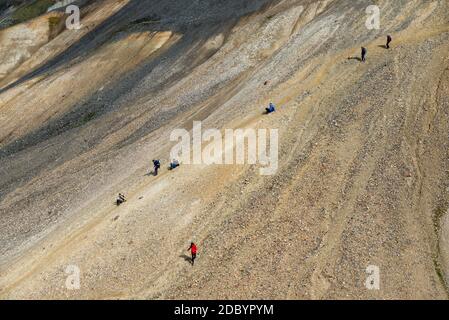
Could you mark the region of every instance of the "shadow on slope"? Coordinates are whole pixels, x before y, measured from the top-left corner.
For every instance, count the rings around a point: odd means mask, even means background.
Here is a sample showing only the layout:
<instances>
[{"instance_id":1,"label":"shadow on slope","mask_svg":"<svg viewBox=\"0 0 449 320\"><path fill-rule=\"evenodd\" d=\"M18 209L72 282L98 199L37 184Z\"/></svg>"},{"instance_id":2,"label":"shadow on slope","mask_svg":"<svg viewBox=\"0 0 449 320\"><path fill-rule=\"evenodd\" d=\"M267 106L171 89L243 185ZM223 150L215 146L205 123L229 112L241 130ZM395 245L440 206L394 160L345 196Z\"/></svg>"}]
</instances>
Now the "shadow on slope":
<instances>
[{"instance_id":1,"label":"shadow on slope","mask_svg":"<svg viewBox=\"0 0 449 320\"><path fill-rule=\"evenodd\" d=\"M116 122L109 126L103 124L101 130L96 130L95 135L82 146L76 140L77 133L87 123L93 121L110 112L119 110L125 103L129 103L129 93L158 66L163 64L169 68L188 53L195 63L186 66L163 81L151 83L145 90L144 94L151 94L172 84L205 60L195 59L195 48L202 45L206 40L225 29L230 30L241 16L257 10L269 0L263 0L248 2L235 0L223 2L216 0L206 4L193 4L187 5L182 0L160 1L149 0L143 1L131 0L127 5L62 53L10 85L0 90L0 94L33 78L46 74L51 75L60 68L92 55L98 48L110 42L117 41L135 32L156 31L169 31L182 34L181 40L166 48L161 48L164 54L157 54L106 87L101 92L97 91L91 97L74 105L68 113L42 124L40 128L0 148L0 164L7 172L3 177L0 184L0 199L10 191L24 184L43 170L50 169L58 165L55 160L67 161L87 151L111 133L134 121L135 117L116 117ZM46 161L29 163L26 167L19 168L15 165L17 157L22 158L28 153L41 152L37 149L47 149L40 154ZM164 121L154 121L145 127L146 133L155 130L175 116L177 112L171 112L163 117ZM41 144L63 134L68 134L61 141L65 141L63 146L59 141L46 148L36 148ZM139 95L130 99L138 99Z\"/></svg>"}]
</instances>

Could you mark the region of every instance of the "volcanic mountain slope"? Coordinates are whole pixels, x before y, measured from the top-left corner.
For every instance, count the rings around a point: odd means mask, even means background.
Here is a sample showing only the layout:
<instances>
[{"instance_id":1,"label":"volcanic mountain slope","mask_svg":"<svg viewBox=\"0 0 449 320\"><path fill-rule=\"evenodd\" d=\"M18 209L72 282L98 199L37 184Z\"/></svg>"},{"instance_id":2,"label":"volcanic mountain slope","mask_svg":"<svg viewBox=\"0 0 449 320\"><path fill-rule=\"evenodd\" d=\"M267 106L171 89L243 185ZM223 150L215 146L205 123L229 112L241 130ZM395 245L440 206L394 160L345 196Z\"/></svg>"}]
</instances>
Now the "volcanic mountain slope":
<instances>
[{"instance_id":1,"label":"volcanic mountain slope","mask_svg":"<svg viewBox=\"0 0 449 320\"><path fill-rule=\"evenodd\" d=\"M381 29L367 30L365 10L373 1L323 0L211 0L207 1L155 0L97 0L82 6L81 30L51 29L48 24L64 14L56 11L0 31L0 298L108 299L113 298L214 298L339 299L448 298L449 252L449 92L449 3L445 0L379 0ZM173 144L169 136L174 128L191 129L193 121L202 121L202 128L244 128L279 129L279 167L275 175L262 176L255 165L183 165L174 171L165 170ZM380 268L380 290L368 290L365 285L369 265ZM79 290L67 290L67 267L75 265L81 270ZM196 242L200 250L194 268L188 263L186 250L191 240ZM162 158L163 166L158 177L150 175L151 159ZM272 100L278 107L275 113L265 117L261 111ZM125 193L128 201L117 208L113 202L119 192ZM369 49L366 64L358 60L361 45ZM393 35L392 49L384 49L386 34Z\"/></svg>"}]
</instances>

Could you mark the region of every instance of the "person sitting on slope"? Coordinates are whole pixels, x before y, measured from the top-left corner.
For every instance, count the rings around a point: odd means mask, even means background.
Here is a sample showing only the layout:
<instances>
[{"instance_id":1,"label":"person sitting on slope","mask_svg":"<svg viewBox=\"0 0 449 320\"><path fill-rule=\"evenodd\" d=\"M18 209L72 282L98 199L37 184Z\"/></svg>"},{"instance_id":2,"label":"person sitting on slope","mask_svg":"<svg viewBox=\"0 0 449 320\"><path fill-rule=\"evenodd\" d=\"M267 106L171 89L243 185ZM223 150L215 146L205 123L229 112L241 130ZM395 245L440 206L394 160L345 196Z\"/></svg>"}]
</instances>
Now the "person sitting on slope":
<instances>
[{"instance_id":1,"label":"person sitting on slope","mask_svg":"<svg viewBox=\"0 0 449 320\"><path fill-rule=\"evenodd\" d=\"M266 114L269 114L275 112L275 106L271 101L269 104L269 107L264 110L266 110Z\"/></svg>"},{"instance_id":2,"label":"person sitting on slope","mask_svg":"<svg viewBox=\"0 0 449 320\"><path fill-rule=\"evenodd\" d=\"M125 196L122 194L120 192L116 201L116 205L118 206L124 202L126 201Z\"/></svg>"},{"instance_id":3,"label":"person sitting on slope","mask_svg":"<svg viewBox=\"0 0 449 320\"><path fill-rule=\"evenodd\" d=\"M180 165L178 160L175 159L174 158L170 164L169 170L172 170L176 168Z\"/></svg>"}]
</instances>

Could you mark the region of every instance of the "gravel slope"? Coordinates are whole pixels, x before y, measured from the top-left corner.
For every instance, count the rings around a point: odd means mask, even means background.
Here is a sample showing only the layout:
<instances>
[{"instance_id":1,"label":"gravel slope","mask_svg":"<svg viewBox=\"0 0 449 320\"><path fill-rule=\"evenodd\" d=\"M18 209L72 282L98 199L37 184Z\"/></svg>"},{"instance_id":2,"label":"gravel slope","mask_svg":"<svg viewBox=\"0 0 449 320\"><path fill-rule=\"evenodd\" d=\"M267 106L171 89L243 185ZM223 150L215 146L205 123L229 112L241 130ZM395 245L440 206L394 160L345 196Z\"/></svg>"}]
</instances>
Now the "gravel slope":
<instances>
[{"instance_id":1,"label":"gravel slope","mask_svg":"<svg viewBox=\"0 0 449 320\"><path fill-rule=\"evenodd\" d=\"M0 83L0 298L112 299L117 298L153 299L157 298L304 299L446 299L448 276L447 213L449 201L449 5L447 1L379 1L382 15L381 30L368 31L365 27L367 0L205 1L114 1L97 1L84 8L86 25L76 36L67 29L38 50L47 56L33 55ZM183 166L170 173L165 168L172 144L168 138L173 128L191 128L194 120L203 120L203 128L279 128L279 169L274 176L261 176L257 166ZM67 291L65 268L74 264L81 269L81 289ZM380 290L366 290L367 266L378 265L381 277ZM200 245L198 259L193 269L185 259L186 249L192 239ZM151 158L163 159L163 172L157 177L148 175ZM260 111L271 100L280 107L271 117L263 116ZM118 191L127 194L128 202L117 208L112 204ZM363 64L356 59L362 45L368 48L368 61ZM385 34L393 35L393 49L383 49Z\"/></svg>"}]
</instances>

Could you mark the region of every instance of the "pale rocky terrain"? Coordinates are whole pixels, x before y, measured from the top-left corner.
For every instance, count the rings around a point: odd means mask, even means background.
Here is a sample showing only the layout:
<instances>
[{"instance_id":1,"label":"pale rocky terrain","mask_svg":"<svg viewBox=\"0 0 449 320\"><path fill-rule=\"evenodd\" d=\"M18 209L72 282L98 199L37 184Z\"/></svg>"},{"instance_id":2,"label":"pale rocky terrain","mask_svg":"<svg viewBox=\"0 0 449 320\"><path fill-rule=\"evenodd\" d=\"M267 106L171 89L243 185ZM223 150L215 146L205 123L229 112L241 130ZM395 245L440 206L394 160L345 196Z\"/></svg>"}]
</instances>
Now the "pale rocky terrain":
<instances>
[{"instance_id":1,"label":"pale rocky terrain","mask_svg":"<svg viewBox=\"0 0 449 320\"><path fill-rule=\"evenodd\" d=\"M204 1L160 0L96 0L81 6L82 29L49 28L49 17L65 18L62 11L50 12L0 31L0 299L448 299L449 290L449 1L445 0L380 0L381 30L369 30L365 27L367 0L212 0ZM270 128L279 130L279 167L275 175L260 176L258 165L184 165L173 171L166 170L171 150L170 133L177 128L191 129L193 121L202 121L203 128ZM79 290L66 289L66 268L73 264L81 270ZM380 290L368 290L365 285L368 265L380 267ZM193 239L200 250L193 268L186 259L187 248ZM160 158L163 166L158 176L151 176L151 159ZM271 100L278 106L277 112L268 116L261 114ZM124 193L129 201L118 207L113 204L118 192ZM369 49L366 64L357 60L362 45ZM394 37L391 50L383 48L387 33Z\"/></svg>"}]
</instances>

